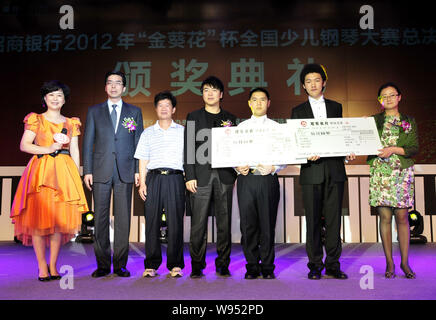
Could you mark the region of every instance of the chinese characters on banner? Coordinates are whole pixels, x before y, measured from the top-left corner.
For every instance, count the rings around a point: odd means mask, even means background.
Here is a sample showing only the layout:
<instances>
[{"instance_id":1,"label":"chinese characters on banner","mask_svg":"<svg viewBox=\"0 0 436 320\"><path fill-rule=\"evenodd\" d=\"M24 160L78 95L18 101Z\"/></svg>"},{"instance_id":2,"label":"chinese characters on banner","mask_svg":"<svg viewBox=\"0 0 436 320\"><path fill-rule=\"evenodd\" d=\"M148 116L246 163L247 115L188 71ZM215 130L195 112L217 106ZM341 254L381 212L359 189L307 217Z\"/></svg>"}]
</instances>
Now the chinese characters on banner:
<instances>
[{"instance_id":1,"label":"chinese characters on banner","mask_svg":"<svg viewBox=\"0 0 436 320\"><path fill-rule=\"evenodd\" d=\"M271 47L275 48L292 47L337 47L341 45L352 46L408 46L436 44L436 29L430 28L386 28L361 30L356 28L337 29L333 28L317 30L309 28L298 31L293 29L281 30L263 30L256 32L249 29L245 31L231 30L220 30L210 29L186 32L182 31L171 31L164 33L158 31L150 32L128 33L121 32L117 36L110 33L96 34L72 34L62 35L58 34L38 35L10 35L0 34L0 53L48 52L67 51L102 50L121 48L127 50L132 48L161 49L180 49L207 48L207 45L213 42L217 42L221 48L262 48Z\"/></svg>"},{"instance_id":2,"label":"chinese characters on banner","mask_svg":"<svg viewBox=\"0 0 436 320\"><path fill-rule=\"evenodd\" d=\"M110 33L94 34L71 34L61 35L57 34L39 35L0 35L0 54L35 53L83 51L90 50L130 50L134 49L160 50L187 49L205 49L212 44L222 48L276 48L321 47L356 46L401 46L432 45L436 44L436 29L426 28L382 28L378 30L344 29L325 29L317 30L310 28L298 31L293 29L281 30L276 29L255 31L251 30L221 30L211 29L192 31L171 31L167 32L153 31L134 33L120 32L117 36ZM210 63L191 56L168 62L172 70L169 76L170 89L176 97L188 92L200 95L201 80L207 73ZM234 96L242 94L256 86L269 87L264 77L265 70L264 61L246 56L226 63L225 67L229 71L230 81L226 84L229 89L229 95ZM131 97L142 95L148 98L151 94L153 61L117 61L113 69L123 71L127 77L127 89L124 95ZM301 95L299 75L304 64L314 62L313 57L303 58L285 56L283 66L289 76L280 80L297 96Z\"/></svg>"},{"instance_id":3,"label":"chinese characters on banner","mask_svg":"<svg viewBox=\"0 0 436 320\"><path fill-rule=\"evenodd\" d=\"M230 96L234 96L245 92L245 87L249 90L254 87L268 87L268 83L264 79L264 71L263 62L256 61L252 58L242 58L236 62L231 62L231 81L227 83ZM205 76L208 66L208 62L200 62L195 59L188 61L184 59L179 59L179 61L172 61L171 66L176 70L170 74L171 78L177 80L170 82L170 86L174 95L177 96L189 91L200 96L201 78ZM148 61L136 62L121 61L116 63L115 70L124 72L127 79L126 90L124 94L133 97L139 94L146 96L150 96L151 76L152 62ZM298 58L293 58L291 63L286 66L294 73L286 80L287 87L293 87L295 96L301 94L299 75L304 65ZM312 63L314 59L308 58L307 63Z\"/></svg>"}]
</instances>

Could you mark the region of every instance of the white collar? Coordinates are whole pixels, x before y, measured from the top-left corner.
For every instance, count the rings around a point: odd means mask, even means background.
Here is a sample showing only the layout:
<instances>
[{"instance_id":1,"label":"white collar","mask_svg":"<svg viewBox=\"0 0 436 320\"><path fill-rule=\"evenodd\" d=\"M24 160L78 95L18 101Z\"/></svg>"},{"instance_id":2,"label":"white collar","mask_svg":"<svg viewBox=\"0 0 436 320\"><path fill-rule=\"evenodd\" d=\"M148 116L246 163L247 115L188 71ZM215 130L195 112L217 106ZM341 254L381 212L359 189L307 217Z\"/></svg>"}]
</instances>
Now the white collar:
<instances>
[{"instance_id":1,"label":"white collar","mask_svg":"<svg viewBox=\"0 0 436 320\"><path fill-rule=\"evenodd\" d=\"M265 123L267 119L267 115L264 115L260 117L255 117L253 114L250 119L252 121L259 123Z\"/></svg>"},{"instance_id":2,"label":"white collar","mask_svg":"<svg viewBox=\"0 0 436 320\"><path fill-rule=\"evenodd\" d=\"M159 120L157 120L154 126L153 125L154 130L165 130L161 128L159 124ZM176 126L176 124L173 119L172 121L169 128L175 128Z\"/></svg>"},{"instance_id":3,"label":"white collar","mask_svg":"<svg viewBox=\"0 0 436 320\"><path fill-rule=\"evenodd\" d=\"M120 108L121 109L123 102L121 98L117 103L115 103L108 99L107 103L111 110L112 108L113 107L111 106L116 105L116 109Z\"/></svg>"},{"instance_id":4,"label":"white collar","mask_svg":"<svg viewBox=\"0 0 436 320\"><path fill-rule=\"evenodd\" d=\"M315 99L310 96L309 96L308 100L309 98L309 102L312 106L314 104L318 104L325 103L325 98L324 100L323 94L319 99Z\"/></svg>"}]
</instances>

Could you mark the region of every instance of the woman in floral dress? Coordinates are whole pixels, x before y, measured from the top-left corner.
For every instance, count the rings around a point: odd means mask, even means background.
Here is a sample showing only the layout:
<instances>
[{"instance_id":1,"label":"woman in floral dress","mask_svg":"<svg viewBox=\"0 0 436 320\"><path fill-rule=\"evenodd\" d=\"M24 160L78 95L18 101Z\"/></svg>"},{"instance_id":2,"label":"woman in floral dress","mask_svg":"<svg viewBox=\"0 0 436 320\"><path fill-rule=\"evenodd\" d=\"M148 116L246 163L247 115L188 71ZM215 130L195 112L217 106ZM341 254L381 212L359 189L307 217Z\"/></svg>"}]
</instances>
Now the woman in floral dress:
<instances>
[{"instance_id":1,"label":"woman in floral dress","mask_svg":"<svg viewBox=\"0 0 436 320\"><path fill-rule=\"evenodd\" d=\"M401 267L407 278L411 279L415 278L415 274L410 267L408 261L408 254L410 238L410 229L408 219L408 209L413 207L414 197L414 162L412 158L418 151L418 143L417 126L414 119L399 112L398 107L401 97L401 93L398 87L393 83L386 83L379 88L378 97L384 111L374 116L383 148L377 156L369 156L368 161L370 168L370 194L369 199L370 205L376 208L380 218L380 233L386 260L386 267L385 278L395 278L395 267L392 255L392 215L395 215L401 256Z\"/></svg>"}]
</instances>

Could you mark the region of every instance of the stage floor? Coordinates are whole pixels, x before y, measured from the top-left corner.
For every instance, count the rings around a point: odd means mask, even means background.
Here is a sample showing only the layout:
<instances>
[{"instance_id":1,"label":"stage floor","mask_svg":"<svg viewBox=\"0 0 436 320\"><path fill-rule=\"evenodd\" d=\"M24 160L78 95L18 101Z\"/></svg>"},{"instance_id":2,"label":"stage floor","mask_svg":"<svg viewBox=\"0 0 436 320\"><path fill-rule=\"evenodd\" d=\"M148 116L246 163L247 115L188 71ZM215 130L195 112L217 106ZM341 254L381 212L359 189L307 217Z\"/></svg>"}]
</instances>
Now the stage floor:
<instances>
[{"instance_id":1,"label":"stage floor","mask_svg":"<svg viewBox=\"0 0 436 320\"><path fill-rule=\"evenodd\" d=\"M131 274L131 278L121 278L112 274L103 278L95 279L90 276L96 267L92 244L70 243L62 247L57 269L62 273L61 267L65 266L71 276L60 281L41 282L37 281L37 264L32 247L24 247L13 242L0 242L0 299L5 300L38 299L53 300L436 300L436 242L423 245L410 245L410 264L417 275L415 280L406 279L399 267L400 261L398 244L394 245L394 257L397 268L397 279L384 279L385 261L381 243L344 244L341 262L342 270L348 274L349 280L323 279L316 281L307 279L307 260L304 244L276 244L276 279L272 280L258 279L245 281L245 261L240 244L234 244L232 249L230 269L232 276L228 278L222 278L216 275L214 263L216 253L214 244L208 244L206 276L200 279L189 279L191 269L188 245L185 243L185 260L184 277L175 279L169 278L166 266L165 246L163 246L163 262L158 271L159 276L155 278L142 278L144 253L144 243L131 243L128 265Z\"/></svg>"}]
</instances>

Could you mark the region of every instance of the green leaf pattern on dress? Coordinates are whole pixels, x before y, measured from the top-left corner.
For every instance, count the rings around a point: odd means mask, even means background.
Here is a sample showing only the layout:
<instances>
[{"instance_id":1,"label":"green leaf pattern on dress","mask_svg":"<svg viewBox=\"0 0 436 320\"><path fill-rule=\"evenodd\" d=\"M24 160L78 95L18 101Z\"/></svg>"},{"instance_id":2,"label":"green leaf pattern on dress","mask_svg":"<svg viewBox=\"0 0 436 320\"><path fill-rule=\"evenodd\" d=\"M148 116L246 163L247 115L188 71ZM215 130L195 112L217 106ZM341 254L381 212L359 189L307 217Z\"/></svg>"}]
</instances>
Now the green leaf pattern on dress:
<instances>
[{"instance_id":1,"label":"green leaf pattern on dress","mask_svg":"<svg viewBox=\"0 0 436 320\"><path fill-rule=\"evenodd\" d=\"M369 202L371 206L386 206L400 208L408 208L413 206L414 192L414 171L413 166L402 170L400 161L397 155L393 154L387 159L377 158L373 162L370 168L370 191ZM400 121L396 118L387 116L385 120L384 126L381 138L382 147L395 146L399 137L400 129L398 126L390 125L395 121Z\"/></svg>"}]
</instances>

